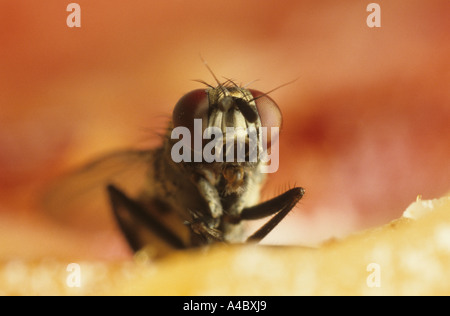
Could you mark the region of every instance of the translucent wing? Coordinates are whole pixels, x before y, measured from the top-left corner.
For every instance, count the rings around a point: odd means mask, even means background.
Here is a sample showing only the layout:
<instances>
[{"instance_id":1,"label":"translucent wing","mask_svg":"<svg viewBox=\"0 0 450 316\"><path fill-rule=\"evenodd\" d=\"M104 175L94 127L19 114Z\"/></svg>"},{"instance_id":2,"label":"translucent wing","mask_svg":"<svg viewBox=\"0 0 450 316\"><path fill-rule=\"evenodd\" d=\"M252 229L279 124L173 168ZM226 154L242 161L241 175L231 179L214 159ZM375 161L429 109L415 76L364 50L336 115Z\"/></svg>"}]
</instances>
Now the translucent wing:
<instances>
[{"instance_id":1,"label":"translucent wing","mask_svg":"<svg viewBox=\"0 0 450 316\"><path fill-rule=\"evenodd\" d=\"M152 169L156 150L141 151L137 150L115 152L104 156L70 173L52 185L43 200L44 211L53 218L67 224L85 229L108 229L116 226L111 211L110 202L107 193L107 184L115 184L132 196L136 196L147 183L146 182L149 173Z\"/></svg>"}]
</instances>

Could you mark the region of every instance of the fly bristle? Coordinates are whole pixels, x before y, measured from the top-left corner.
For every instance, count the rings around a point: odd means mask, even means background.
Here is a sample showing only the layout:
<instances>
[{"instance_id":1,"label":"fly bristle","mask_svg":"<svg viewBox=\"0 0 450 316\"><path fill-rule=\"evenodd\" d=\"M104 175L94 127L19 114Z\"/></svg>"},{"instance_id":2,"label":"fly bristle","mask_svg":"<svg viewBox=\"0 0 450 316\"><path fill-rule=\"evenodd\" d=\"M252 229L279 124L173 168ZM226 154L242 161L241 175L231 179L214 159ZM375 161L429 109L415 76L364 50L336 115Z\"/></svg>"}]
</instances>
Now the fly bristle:
<instances>
[{"instance_id":1,"label":"fly bristle","mask_svg":"<svg viewBox=\"0 0 450 316\"><path fill-rule=\"evenodd\" d=\"M249 102L254 101L262 97L264 97L277 90L294 82L299 79L297 77L296 79L292 80L277 87L270 90L269 91L262 94L250 100L251 101Z\"/></svg>"},{"instance_id":2,"label":"fly bristle","mask_svg":"<svg viewBox=\"0 0 450 316\"><path fill-rule=\"evenodd\" d=\"M218 85L218 89L219 87L222 91L224 95L228 95L228 92L225 86L223 86L207 63L206 60L203 59L201 55L200 57L205 66L211 74Z\"/></svg>"}]
</instances>

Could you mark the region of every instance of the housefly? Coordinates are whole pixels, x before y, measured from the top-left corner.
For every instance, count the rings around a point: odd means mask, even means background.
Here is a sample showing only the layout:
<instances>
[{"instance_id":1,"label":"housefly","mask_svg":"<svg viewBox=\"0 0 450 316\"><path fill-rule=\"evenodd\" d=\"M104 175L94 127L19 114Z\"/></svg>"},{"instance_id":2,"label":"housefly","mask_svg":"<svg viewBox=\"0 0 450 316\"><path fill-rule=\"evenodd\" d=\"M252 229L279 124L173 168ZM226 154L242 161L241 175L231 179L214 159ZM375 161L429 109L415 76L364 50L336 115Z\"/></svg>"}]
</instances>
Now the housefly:
<instances>
[{"instance_id":1,"label":"housefly","mask_svg":"<svg viewBox=\"0 0 450 316\"><path fill-rule=\"evenodd\" d=\"M279 107L266 93L240 86L230 79L221 83L207 65L216 82L215 86L204 83L208 87L189 92L180 99L173 110L171 123L163 137L163 146L149 150L131 150L112 153L89 164L56 184L45 200L46 208L52 216L72 222L77 221L84 227L116 222L133 251L137 251L145 247L151 247L155 256L160 256L177 249L191 248L218 242L235 243L261 241L288 214L305 193L303 188L295 187L278 196L260 204L260 191L266 176L267 160L255 152L273 147L277 135L264 133L263 128L279 130L282 122L282 116ZM107 203L91 194L95 191L103 192L110 205L109 213L102 213L100 204L89 207L82 203L78 204L71 202L70 216L65 208L67 196L85 196L83 201ZM248 237L244 234L243 222L264 218L272 216L265 224ZM231 130L239 132L231 136Z\"/></svg>"}]
</instances>

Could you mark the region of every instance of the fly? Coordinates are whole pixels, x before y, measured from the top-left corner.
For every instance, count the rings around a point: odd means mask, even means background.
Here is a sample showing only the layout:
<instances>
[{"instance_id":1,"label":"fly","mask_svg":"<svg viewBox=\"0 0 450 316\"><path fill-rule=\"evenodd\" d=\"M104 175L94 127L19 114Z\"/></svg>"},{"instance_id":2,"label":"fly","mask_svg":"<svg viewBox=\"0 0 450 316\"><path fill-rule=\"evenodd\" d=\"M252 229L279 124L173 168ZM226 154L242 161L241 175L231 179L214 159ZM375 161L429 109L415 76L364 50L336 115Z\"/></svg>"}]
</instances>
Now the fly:
<instances>
[{"instance_id":1,"label":"fly","mask_svg":"<svg viewBox=\"0 0 450 316\"><path fill-rule=\"evenodd\" d=\"M240 86L230 79L220 83L207 65L218 86L207 85L207 89L199 89L189 92L180 99L173 110L171 123L167 130L161 147L144 151L128 151L113 153L86 166L55 188L47 200L47 209L59 218L65 202L57 197L61 192L72 190L75 186L79 194L90 191L90 186L102 185L111 206L113 217L133 251L151 247L156 256L161 256L174 250L191 248L219 242L231 243L258 242L268 235L292 209L303 196L304 188L295 187L268 201L259 203L261 189L266 176L264 169L266 163L259 153L265 149L269 150L276 140L273 135L260 132L265 128L281 128L282 116L279 107L266 93ZM272 216L266 223L250 236L245 235L243 222ZM119 175L128 172L137 165L141 167L137 172L128 176L128 182L122 182ZM199 132L202 138L198 142L188 137ZM215 137L204 138L208 130L212 130ZM230 136L232 129L240 132ZM78 213L84 213L84 209L80 208ZM212 160L205 157L208 152Z\"/></svg>"}]
</instances>

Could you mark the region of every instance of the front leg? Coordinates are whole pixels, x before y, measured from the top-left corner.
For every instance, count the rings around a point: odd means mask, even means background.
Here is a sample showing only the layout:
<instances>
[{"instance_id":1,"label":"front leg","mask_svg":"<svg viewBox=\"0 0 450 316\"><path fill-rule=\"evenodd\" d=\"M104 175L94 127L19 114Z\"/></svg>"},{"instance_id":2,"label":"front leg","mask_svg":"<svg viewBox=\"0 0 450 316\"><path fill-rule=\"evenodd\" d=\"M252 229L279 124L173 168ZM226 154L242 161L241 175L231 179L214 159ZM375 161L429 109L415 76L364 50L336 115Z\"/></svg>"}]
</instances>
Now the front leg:
<instances>
[{"instance_id":1,"label":"front leg","mask_svg":"<svg viewBox=\"0 0 450 316\"><path fill-rule=\"evenodd\" d=\"M305 192L303 188L298 187L289 190L283 194L263 203L243 210L238 220L251 220L263 218L275 214L270 220L247 239L248 242L258 242L270 233L292 209L303 196Z\"/></svg>"},{"instance_id":2,"label":"front leg","mask_svg":"<svg viewBox=\"0 0 450 316\"><path fill-rule=\"evenodd\" d=\"M219 194L217 190L207 179L203 177L199 177L197 184L198 189L201 195L207 203L208 205L210 216L215 219L219 218L223 214L223 210Z\"/></svg>"}]
</instances>

